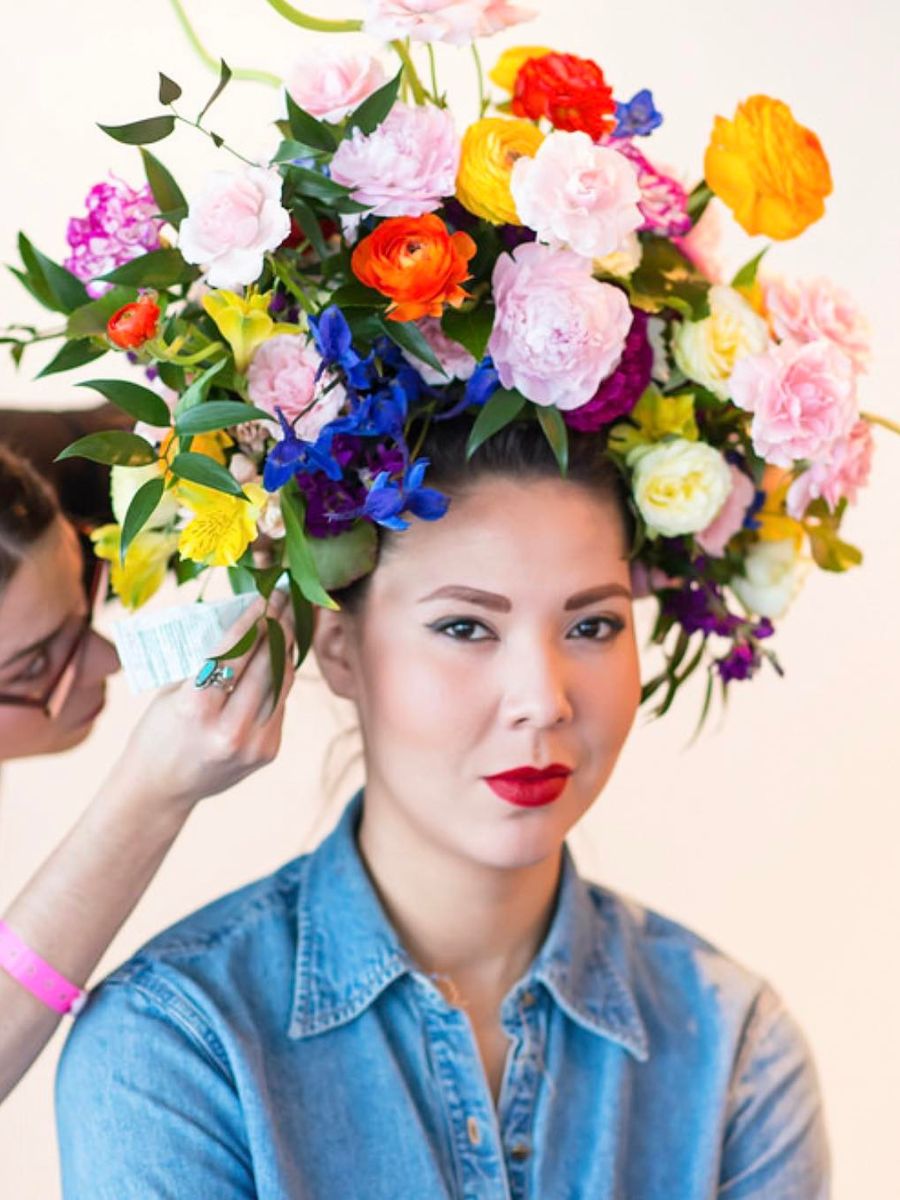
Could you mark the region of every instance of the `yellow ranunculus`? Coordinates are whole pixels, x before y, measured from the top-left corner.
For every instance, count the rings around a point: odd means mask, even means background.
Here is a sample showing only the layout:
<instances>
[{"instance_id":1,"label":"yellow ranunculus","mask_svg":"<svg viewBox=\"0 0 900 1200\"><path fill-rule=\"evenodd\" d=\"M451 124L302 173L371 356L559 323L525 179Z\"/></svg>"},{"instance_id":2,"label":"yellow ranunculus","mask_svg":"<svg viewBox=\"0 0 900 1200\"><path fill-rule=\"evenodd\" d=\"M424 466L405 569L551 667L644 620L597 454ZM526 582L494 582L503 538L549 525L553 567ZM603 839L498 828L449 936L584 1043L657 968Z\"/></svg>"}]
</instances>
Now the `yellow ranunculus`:
<instances>
[{"instance_id":1,"label":"yellow ranunculus","mask_svg":"<svg viewBox=\"0 0 900 1200\"><path fill-rule=\"evenodd\" d=\"M129 546L123 564L119 555L121 528L118 524L108 524L94 530L91 534L96 556L111 563L110 577L113 590L125 607L133 610L139 608L156 592L163 582L168 564L177 549L178 534L161 530L145 530L139 533Z\"/></svg>"},{"instance_id":2,"label":"yellow ranunculus","mask_svg":"<svg viewBox=\"0 0 900 1200\"><path fill-rule=\"evenodd\" d=\"M492 117L481 119L468 127L462 141L460 166L457 178L457 198L470 212L495 224L521 224L510 189L510 177L515 162L522 157L533 157L545 136L532 121Z\"/></svg>"},{"instance_id":3,"label":"yellow ranunculus","mask_svg":"<svg viewBox=\"0 0 900 1200\"><path fill-rule=\"evenodd\" d=\"M210 566L234 566L257 535L257 521L266 503L267 493L257 484L247 483L243 488L247 500L192 483L182 483L179 488L179 496L194 513L194 517L181 533L178 542L179 553L184 558Z\"/></svg>"},{"instance_id":4,"label":"yellow ranunculus","mask_svg":"<svg viewBox=\"0 0 900 1200\"><path fill-rule=\"evenodd\" d=\"M272 293L256 294L252 292L244 298L233 292L221 289L209 292L202 299L202 305L232 349L236 368L240 372L246 371L257 347L269 338L280 333L299 333L300 326L275 322L269 314L268 309Z\"/></svg>"},{"instance_id":5,"label":"yellow ranunculus","mask_svg":"<svg viewBox=\"0 0 900 1200\"><path fill-rule=\"evenodd\" d=\"M828 161L815 133L796 122L788 106L766 95L754 95L739 105L732 121L717 116L705 158L705 176L707 184L733 212L739 224L751 235L761 234L779 240L795 237L824 214L824 199L833 189Z\"/></svg>"},{"instance_id":6,"label":"yellow ranunculus","mask_svg":"<svg viewBox=\"0 0 900 1200\"><path fill-rule=\"evenodd\" d=\"M509 48L503 52L494 67L489 74L489 79L502 89L510 93L514 90L516 78L521 67L530 59L544 56L552 52L551 48L540 46L517 46Z\"/></svg>"}]
</instances>

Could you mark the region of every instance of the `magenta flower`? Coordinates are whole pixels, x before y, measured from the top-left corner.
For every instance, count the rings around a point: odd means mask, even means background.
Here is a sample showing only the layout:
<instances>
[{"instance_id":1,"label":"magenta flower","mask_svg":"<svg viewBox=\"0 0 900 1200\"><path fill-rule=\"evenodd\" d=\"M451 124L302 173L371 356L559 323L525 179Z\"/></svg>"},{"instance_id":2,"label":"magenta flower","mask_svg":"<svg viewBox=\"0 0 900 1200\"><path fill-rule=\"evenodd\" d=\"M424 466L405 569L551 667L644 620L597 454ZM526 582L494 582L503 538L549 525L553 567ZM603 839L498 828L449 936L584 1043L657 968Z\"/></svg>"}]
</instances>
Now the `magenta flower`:
<instances>
[{"instance_id":1,"label":"magenta flower","mask_svg":"<svg viewBox=\"0 0 900 1200\"><path fill-rule=\"evenodd\" d=\"M147 185L137 190L112 175L111 181L94 184L86 198L87 216L70 218L67 230L67 240L72 252L63 265L86 284L88 293L95 298L109 291L113 285L94 281L127 261L160 247L159 221L154 219L160 209Z\"/></svg>"},{"instance_id":2,"label":"magenta flower","mask_svg":"<svg viewBox=\"0 0 900 1200\"><path fill-rule=\"evenodd\" d=\"M629 138L618 138L610 144L636 167L641 195L638 206L644 218L640 231L652 233L668 237L678 237L686 235L692 227L692 221L687 211L688 194L677 180L654 167Z\"/></svg>"},{"instance_id":3,"label":"magenta flower","mask_svg":"<svg viewBox=\"0 0 900 1200\"><path fill-rule=\"evenodd\" d=\"M621 360L615 371L601 383L594 397L580 407L563 413L566 424L575 429L586 432L593 432L631 412L650 381L653 361L653 351L647 335L648 317L646 313L632 309L632 323L627 335Z\"/></svg>"}]
</instances>

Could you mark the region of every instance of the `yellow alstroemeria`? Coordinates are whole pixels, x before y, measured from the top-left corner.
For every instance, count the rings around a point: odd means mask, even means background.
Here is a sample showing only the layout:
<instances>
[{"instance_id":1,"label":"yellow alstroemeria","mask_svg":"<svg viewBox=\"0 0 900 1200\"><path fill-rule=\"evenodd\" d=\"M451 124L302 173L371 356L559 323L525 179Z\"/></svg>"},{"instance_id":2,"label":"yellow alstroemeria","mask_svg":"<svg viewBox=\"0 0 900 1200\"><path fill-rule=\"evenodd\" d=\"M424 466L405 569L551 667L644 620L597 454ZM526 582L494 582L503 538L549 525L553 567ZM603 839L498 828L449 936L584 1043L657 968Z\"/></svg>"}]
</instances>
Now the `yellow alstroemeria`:
<instances>
[{"instance_id":1,"label":"yellow alstroemeria","mask_svg":"<svg viewBox=\"0 0 900 1200\"><path fill-rule=\"evenodd\" d=\"M269 314L268 309L272 296L271 292L259 294L251 292L245 298L223 288L203 295L202 305L232 349L236 368L241 374L247 369L255 351L260 344L276 334L285 333L299 333L301 326L275 322Z\"/></svg>"},{"instance_id":2,"label":"yellow alstroemeria","mask_svg":"<svg viewBox=\"0 0 900 1200\"><path fill-rule=\"evenodd\" d=\"M544 56L553 52L550 47L538 46L514 46L504 51L489 74L489 79L498 86L509 93L513 92L517 75L524 64L530 59Z\"/></svg>"},{"instance_id":3,"label":"yellow alstroemeria","mask_svg":"<svg viewBox=\"0 0 900 1200\"><path fill-rule=\"evenodd\" d=\"M111 563L110 578L113 590L127 609L134 610L140 608L158 589L164 581L168 564L177 549L178 534L161 530L145 530L138 534L129 546L122 564L119 555L121 528L118 524L108 524L94 530L91 534L96 556Z\"/></svg>"},{"instance_id":4,"label":"yellow alstroemeria","mask_svg":"<svg viewBox=\"0 0 900 1200\"><path fill-rule=\"evenodd\" d=\"M769 464L765 469L760 487L765 492L766 498L763 507L755 517L759 524L757 536L760 541L775 542L791 540L797 552L801 550L806 532L803 524L787 515L786 510L786 495L794 478L790 471Z\"/></svg>"},{"instance_id":5,"label":"yellow alstroemeria","mask_svg":"<svg viewBox=\"0 0 900 1200\"><path fill-rule=\"evenodd\" d=\"M609 448L615 452L627 456L669 437L698 441L699 434L694 411L694 397L692 393L665 396L655 387L651 385L645 391L629 415L630 420L637 423L638 429L629 424L621 423L612 428L609 438Z\"/></svg>"},{"instance_id":6,"label":"yellow alstroemeria","mask_svg":"<svg viewBox=\"0 0 900 1200\"><path fill-rule=\"evenodd\" d=\"M257 521L266 504L268 493L257 484L249 483L243 487L247 500L196 484L182 483L179 488L180 499L196 514L177 539L180 557L210 566L235 566L257 535Z\"/></svg>"}]
</instances>

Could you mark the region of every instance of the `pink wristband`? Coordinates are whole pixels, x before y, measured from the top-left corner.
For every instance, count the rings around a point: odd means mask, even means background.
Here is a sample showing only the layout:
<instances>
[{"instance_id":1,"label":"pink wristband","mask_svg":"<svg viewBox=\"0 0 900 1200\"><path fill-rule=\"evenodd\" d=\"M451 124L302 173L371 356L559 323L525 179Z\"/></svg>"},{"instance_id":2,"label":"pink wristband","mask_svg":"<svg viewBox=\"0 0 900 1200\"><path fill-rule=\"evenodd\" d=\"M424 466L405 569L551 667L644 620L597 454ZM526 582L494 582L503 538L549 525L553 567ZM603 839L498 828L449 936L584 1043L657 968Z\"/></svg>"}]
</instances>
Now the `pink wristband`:
<instances>
[{"instance_id":1,"label":"pink wristband","mask_svg":"<svg viewBox=\"0 0 900 1200\"><path fill-rule=\"evenodd\" d=\"M73 984L55 970L21 940L17 934L4 922L0 920L0 966L38 999L58 1013L77 1015L87 999L87 992Z\"/></svg>"}]
</instances>

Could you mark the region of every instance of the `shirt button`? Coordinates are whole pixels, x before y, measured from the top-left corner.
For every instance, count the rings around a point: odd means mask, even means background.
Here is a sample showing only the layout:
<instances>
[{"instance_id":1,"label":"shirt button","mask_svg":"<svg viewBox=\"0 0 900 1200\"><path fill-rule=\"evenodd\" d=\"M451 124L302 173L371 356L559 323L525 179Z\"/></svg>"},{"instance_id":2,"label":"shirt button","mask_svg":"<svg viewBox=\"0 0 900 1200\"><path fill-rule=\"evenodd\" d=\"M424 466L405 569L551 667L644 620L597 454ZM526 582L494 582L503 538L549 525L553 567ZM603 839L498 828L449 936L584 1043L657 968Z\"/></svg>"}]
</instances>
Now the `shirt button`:
<instances>
[{"instance_id":1,"label":"shirt button","mask_svg":"<svg viewBox=\"0 0 900 1200\"><path fill-rule=\"evenodd\" d=\"M535 1001L535 997L533 992L529 990L523 993L521 999L522 1005L525 1007L529 1007L533 1005Z\"/></svg>"},{"instance_id":2,"label":"shirt button","mask_svg":"<svg viewBox=\"0 0 900 1200\"><path fill-rule=\"evenodd\" d=\"M527 1143L520 1141L512 1144L509 1149L510 1157L515 1161L519 1162L524 1161L529 1157L530 1149Z\"/></svg>"},{"instance_id":3,"label":"shirt button","mask_svg":"<svg viewBox=\"0 0 900 1200\"><path fill-rule=\"evenodd\" d=\"M481 1138L480 1130L477 1119L470 1115L467 1119L467 1132L471 1144L476 1145L480 1144Z\"/></svg>"}]
</instances>

